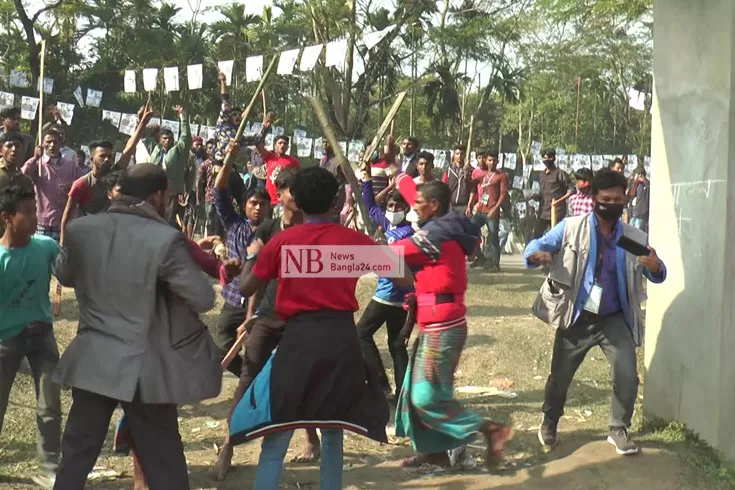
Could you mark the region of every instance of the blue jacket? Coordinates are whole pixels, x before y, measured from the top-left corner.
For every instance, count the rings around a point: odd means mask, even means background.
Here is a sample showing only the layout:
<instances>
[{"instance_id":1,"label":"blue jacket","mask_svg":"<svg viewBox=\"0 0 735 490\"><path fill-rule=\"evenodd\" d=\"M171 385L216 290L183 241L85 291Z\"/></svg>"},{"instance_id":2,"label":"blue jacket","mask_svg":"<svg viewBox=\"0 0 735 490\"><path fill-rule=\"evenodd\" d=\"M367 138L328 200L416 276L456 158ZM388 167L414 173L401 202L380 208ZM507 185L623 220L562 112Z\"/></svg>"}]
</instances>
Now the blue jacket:
<instances>
[{"instance_id":1,"label":"blue jacket","mask_svg":"<svg viewBox=\"0 0 735 490\"><path fill-rule=\"evenodd\" d=\"M539 267L528 262L528 258L534 253L540 251L555 254L561 250L564 239L567 220L563 220L543 236L530 242L527 246L524 253L525 264L529 268ZM580 288L574 305L573 322L578 319L594 285L595 276L595 260L589 260L589 257L597 257L597 233L590 233L588 259L585 266ZM628 298L626 270L626 251L618 246L616 256L618 293L622 310L628 325L631 329L635 328ZM643 268L643 275L653 283L661 283L665 280L667 271L664 263L659 259L661 268L658 274L654 274L647 269ZM591 230L596 230L598 225L595 213L590 213L588 217ZM619 222L616 226L613 239L617 242L623 231L623 225Z\"/></svg>"},{"instance_id":2,"label":"blue jacket","mask_svg":"<svg viewBox=\"0 0 735 490\"><path fill-rule=\"evenodd\" d=\"M405 221L397 226L391 225L385 217L385 211L375 201L373 191L372 180L362 181L362 194L371 220L385 230L385 236L388 244L392 243L412 235L413 231L411 224ZM406 294L414 291L413 288L406 289L397 287L392 280L382 277L378 279L378 284L373 299L379 302L389 304L401 305Z\"/></svg>"}]
</instances>

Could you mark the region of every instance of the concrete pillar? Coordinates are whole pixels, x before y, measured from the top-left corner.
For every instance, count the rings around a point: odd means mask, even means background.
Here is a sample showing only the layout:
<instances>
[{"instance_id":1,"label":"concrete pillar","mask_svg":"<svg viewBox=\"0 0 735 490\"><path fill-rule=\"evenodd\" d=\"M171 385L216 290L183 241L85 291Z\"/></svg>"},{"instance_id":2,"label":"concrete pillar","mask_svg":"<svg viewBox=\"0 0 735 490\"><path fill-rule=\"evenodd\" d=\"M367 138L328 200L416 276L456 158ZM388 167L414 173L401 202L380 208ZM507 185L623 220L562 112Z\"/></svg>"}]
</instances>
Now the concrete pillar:
<instances>
[{"instance_id":1,"label":"concrete pillar","mask_svg":"<svg viewBox=\"0 0 735 490\"><path fill-rule=\"evenodd\" d=\"M735 109L734 105L735 33L735 2L731 0L654 0L654 100L652 138L650 241L668 267L668 279L664 285L649 285L645 354L644 414L682 422L729 458L735 460L735 280L735 174L729 184L730 171L735 172Z\"/></svg>"}]
</instances>

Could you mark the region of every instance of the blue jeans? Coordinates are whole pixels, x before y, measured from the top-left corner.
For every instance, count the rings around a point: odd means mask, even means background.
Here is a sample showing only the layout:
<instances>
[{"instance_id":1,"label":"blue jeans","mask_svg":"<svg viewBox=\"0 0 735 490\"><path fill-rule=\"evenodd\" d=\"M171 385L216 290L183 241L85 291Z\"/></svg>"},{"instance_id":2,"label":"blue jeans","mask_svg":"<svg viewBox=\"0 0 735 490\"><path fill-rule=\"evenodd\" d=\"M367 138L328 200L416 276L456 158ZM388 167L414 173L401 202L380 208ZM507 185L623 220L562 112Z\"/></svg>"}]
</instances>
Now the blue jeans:
<instances>
[{"instance_id":1,"label":"blue jeans","mask_svg":"<svg viewBox=\"0 0 735 490\"><path fill-rule=\"evenodd\" d=\"M499 266L500 262L499 217L491 218L485 213L481 213L477 212L472 218L472 222L481 228L484 226L488 226L488 235L487 240L484 240L482 246L482 252L487 264L491 266Z\"/></svg>"},{"instance_id":2,"label":"blue jeans","mask_svg":"<svg viewBox=\"0 0 735 490\"><path fill-rule=\"evenodd\" d=\"M293 430L269 434L264 437L253 490L273 490L279 488L279 483L283 467L283 461L289 446L290 441L293 435ZM343 455L343 431L339 429L321 429L321 436L320 490L342 490Z\"/></svg>"}]
</instances>

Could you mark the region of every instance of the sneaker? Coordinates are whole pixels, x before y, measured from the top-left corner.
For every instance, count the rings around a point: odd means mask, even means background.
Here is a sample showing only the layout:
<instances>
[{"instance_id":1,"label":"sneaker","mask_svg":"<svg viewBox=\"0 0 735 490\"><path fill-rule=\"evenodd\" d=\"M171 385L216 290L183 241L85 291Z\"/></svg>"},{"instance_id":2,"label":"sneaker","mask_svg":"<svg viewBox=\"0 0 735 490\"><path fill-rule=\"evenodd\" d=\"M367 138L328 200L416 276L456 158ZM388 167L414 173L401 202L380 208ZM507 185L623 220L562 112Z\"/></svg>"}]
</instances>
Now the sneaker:
<instances>
[{"instance_id":1,"label":"sneaker","mask_svg":"<svg viewBox=\"0 0 735 490\"><path fill-rule=\"evenodd\" d=\"M620 428L612 428L606 441L615 447L618 455L631 455L636 454L640 451L637 446L630 438L627 429L622 427Z\"/></svg>"},{"instance_id":2,"label":"sneaker","mask_svg":"<svg viewBox=\"0 0 735 490\"><path fill-rule=\"evenodd\" d=\"M557 439L557 428L558 422L551 421L549 418L544 417L538 431L538 438L542 446L546 448L551 448L556 445Z\"/></svg>"},{"instance_id":3,"label":"sneaker","mask_svg":"<svg viewBox=\"0 0 735 490\"><path fill-rule=\"evenodd\" d=\"M35 475L31 477L32 481L37 485L45 489L52 490L55 484L55 474L43 474L41 475Z\"/></svg>"}]
</instances>

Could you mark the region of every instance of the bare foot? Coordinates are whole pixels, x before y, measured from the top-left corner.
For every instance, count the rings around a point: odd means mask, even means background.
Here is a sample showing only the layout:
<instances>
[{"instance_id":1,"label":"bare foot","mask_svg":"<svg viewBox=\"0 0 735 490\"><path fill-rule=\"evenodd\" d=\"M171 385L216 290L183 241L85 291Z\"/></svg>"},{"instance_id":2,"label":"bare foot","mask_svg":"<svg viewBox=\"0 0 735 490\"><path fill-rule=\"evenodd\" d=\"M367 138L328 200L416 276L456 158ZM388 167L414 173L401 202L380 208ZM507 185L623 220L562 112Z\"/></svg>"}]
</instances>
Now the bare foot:
<instances>
[{"instance_id":1,"label":"bare foot","mask_svg":"<svg viewBox=\"0 0 735 490\"><path fill-rule=\"evenodd\" d=\"M301 453L291 459L291 462L300 463L304 464L313 463L319 460L320 456L320 445L315 445L307 442L304 447Z\"/></svg>"},{"instance_id":2,"label":"bare foot","mask_svg":"<svg viewBox=\"0 0 735 490\"><path fill-rule=\"evenodd\" d=\"M232 466L233 448L231 444L226 442L220 449L218 456L218 460L216 464L217 473L216 478L219 482L220 481L224 480L227 474L232 470Z\"/></svg>"},{"instance_id":3,"label":"bare foot","mask_svg":"<svg viewBox=\"0 0 735 490\"><path fill-rule=\"evenodd\" d=\"M400 465L404 468L417 468L425 464L429 464L447 468L451 467L451 463L447 452L442 452L444 453L420 454L404 459Z\"/></svg>"},{"instance_id":4,"label":"bare foot","mask_svg":"<svg viewBox=\"0 0 735 490\"><path fill-rule=\"evenodd\" d=\"M505 444L513 439L513 431L510 427L489 421L482 431L487 439L487 446L486 461L488 465L495 464L504 458Z\"/></svg>"}]
</instances>

